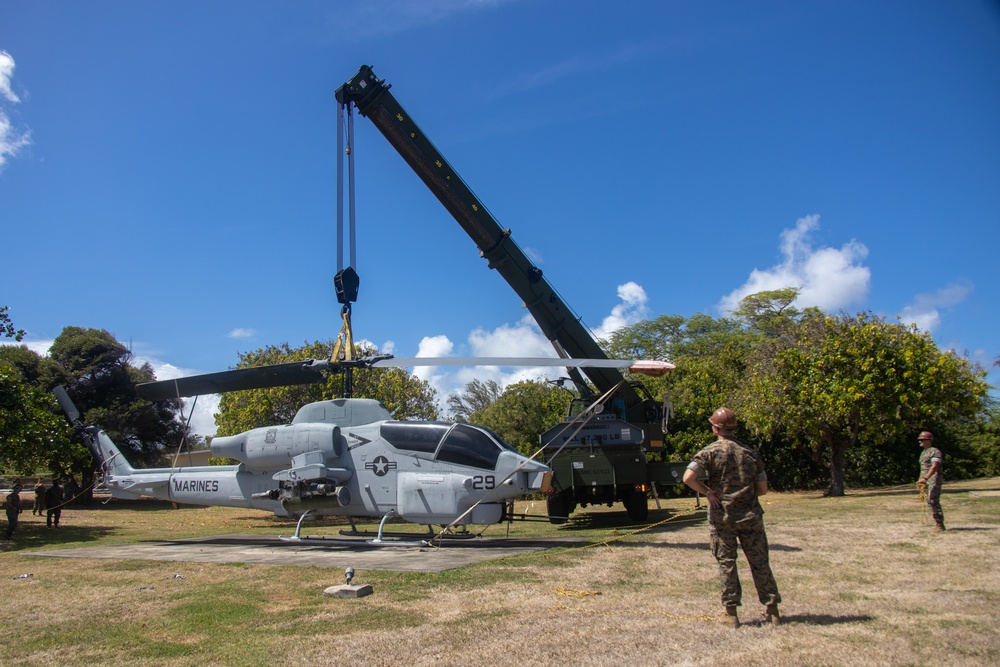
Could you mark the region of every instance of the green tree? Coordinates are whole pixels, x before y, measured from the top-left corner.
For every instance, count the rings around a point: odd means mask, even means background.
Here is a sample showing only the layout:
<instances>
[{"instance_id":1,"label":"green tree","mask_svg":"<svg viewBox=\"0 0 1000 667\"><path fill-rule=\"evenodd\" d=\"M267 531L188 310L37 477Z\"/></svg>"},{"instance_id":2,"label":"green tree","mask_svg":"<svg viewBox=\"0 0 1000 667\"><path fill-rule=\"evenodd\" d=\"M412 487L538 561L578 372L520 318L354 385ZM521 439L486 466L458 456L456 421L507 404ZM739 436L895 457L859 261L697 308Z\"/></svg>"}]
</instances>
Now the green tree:
<instances>
[{"instance_id":1,"label":"green tree","mask_svg":"<svg viewBox=\"0 0 1000 667\"><path fill-rule=\"evenodd\" d=\"M963 423L958 426L962 430L961 437L955 438L955 442L963 444L963 450L967 450L970 458L974 462L974 466L964 477L976 477L981 476L990 477L1000 475L1000 402L987 396L986 405L981 419L971 423ZM950 471L954 467L951 462L952 457L949 451L949 477L958 477Z\"/></svg>"},{"instance_id":2,"label":"green tree","mask_svg":"<svg viewBox=\"0 0 1000 667\"><path fill-rule=\"evenodd\" d=\"M331 374L322 383L231 392L222 395L216 420L219 435L232 435L262 426L291 423L298 409L310 402L339 398L343 395L344 377L339 374ZM353 396L359 398L372 398L381 400L397 419L437 419L436 393L426 382L399 368L375 368L353 371ZM294 349L287 343L242 354L236 368L243 368L311 359L329 358L333 343L315 341ZM356 357L374 353L374 349L356 346Z\"/></svg>"},{"instance_id":3,"label":"green tree","mask_svg":"<svg viewBox=\"0 0 1000 667\"><path fill-rule=\"evenodd\" d=\"M748 394L744 387L747 363L750 356L760 354L765 350L796 344L797 329L803 318L822 315L817 308L798 309L794 304L800 293L797 288L788 287L780 289L764 291L743 297L731 317L741 325L745 341L743 362L737 384L728 400L729 405L739 411L741 419L751 414L744 409L743 401ZM771 431L764 437L745 422L739 438L756 448L767 463L769 483L776 489L801 488L820 488L828 476L828 466L823 464L820 449L797 447L784 428L779 427Z\"/></svg>"},{"instance_id":4,"label":"green tree","mask_svg":"<svg viewBox=\"0 0 1000 667\"><path fill-rule=\"evenodd\" d=\"M0 467L18 474L31 474L46 468L57 470L83 452L74 452L70 441L68 424L60 417L54 396L46 390L53 378L58 378L58 366L24 346L2 345L0 349ZM22 330L15 330L9 316L7 307L0 307L0 333L5 337L20 341L26 333Z\"/></svg>"},{"instance_id":5,"label":"green tree","mask_svg":"<svg viewBox=\"0 0 1000 667\"><path fill-rule=\"evenodd\" d=\"M605 351L613 358L640 358L666 360L678 366L674 372L660 378L640 377L657 401L669 397L673 409L665 444L674 460L685 460L706 444L712 437L707 418L720 405L731 404L742 375L751 339L737 320L729 318L714 318L710 315L699 313L687 318L677 315L666 315L619 329L604 344Z\"/></svg>"},{"instance_id":6,"label":"green tree","mask_svg":"<svg viewBox=\"0 0 1000 667\"><path fill-rule=\"evenodd\" d=\"M473 415L482 412L499 399L503 392L501 385L493 380L482 381L474 379L468 383L460 394L448 396L447 402L452 420L469 424L473 419Z\"/></svg>"},{"instance_id":7,"label":"green tree","mask_svg":"<svg viewBox=\"0 0 1000 667\"><path fill-rule=\"evenodd\" d=\"M980 409L987 389L983 372L958 355L940 351L929 335L869 314L826 316L812 311L795 325L794 336L760 341L753 348L737 406L754 430L766 438L781 432L798 445L825 449L829 456L830 476L829 495L843 496L845 453L860 440L877 447L922 427L975 416Z\"/></svg>"},{"instance_id":8,"label":"green tree","mask_svg":"<svg viewBox=\"0 0 1000 667\"><path fill-rule=\"evenodd\" d=\"M525 455L531 455L538 449L540 435L553 426L562 422L573 396L572 392L554 386L544 381L523 381L508 386L496 400L484 409L471 415L472 422L489 428Z\"/></svg>"},{"instance_id":9,"label":"green tree","mask_svg":"<svg viewBox=\"0 0 1000 667\"><path fill-rule=\"evenodd\" d=\"M0 337L8 338L12 338L19 342L22 340L26 333L23 329L15 330L9 315L9 306L4 306L0 308Z\"/></svg>"},{"instance_id":10,"label":"green tree","mask_svg":"<svg viewBox=\"0 0 1000 667\"><path fill-rule=\"evenodd\" d=\"M58 406L54 396L37 385L26 380L14 366L0 359L0 468L22 475L32 474L43 469L56 469L69 463L82 453L79 449L74 453L70 440L68 423L57 414Z\"/></svg>"},{"instance_id":11,"label":"green tree","mask_svg":"<svg viewBox=\"0 0 1000 667\"><path fill-rule=\"evenodd\" d=\"M764 291L746 296L740 302L732 314L734 318L745 323L748 329L758 334L766 336L776 336L786 332L801 318L802 314L793 304L799 295L799 289L791 287L774 290Z\"/></svg>"},{"instance_id":12,"label":"green tree","mask_svg":"<svg viewBox=\"0 0 1000 667\"><path fill-rule=\"evenodd\" d=\"M65 382L65 375L59 365L50 358L44 357L23 345L0 345L0 363L5 363L15 369L23 380L29 384L46 390L56 385Z\"/></svg>"}]
</instances>

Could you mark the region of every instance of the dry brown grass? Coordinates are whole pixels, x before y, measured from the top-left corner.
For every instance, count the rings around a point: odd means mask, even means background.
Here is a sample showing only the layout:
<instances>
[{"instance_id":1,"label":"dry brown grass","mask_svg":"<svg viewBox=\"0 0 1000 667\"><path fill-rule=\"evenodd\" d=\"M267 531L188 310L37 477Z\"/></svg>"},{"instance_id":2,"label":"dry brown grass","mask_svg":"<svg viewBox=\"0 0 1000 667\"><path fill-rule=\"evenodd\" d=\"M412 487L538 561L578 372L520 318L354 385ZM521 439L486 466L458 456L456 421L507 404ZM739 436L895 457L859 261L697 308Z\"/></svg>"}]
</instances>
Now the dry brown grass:
<instances>
[{"instance_id":1,"label":"dry brown grass","mask_svg":"<svg viewBox=\"0 0 1000 667\"><path fill-rule=\"evenodd\" d=\"M765 507L773 568L784 598L785 625L775 628L752 621L760 609L743 560L744 628L729 630L708 617L719 613L717 584L702 514L688 515L640 533L614 527L603 510L562 529L538 523L513 525L512 535L569 534L608 544L482 563L448 572L429 574L358 571L358 581L373 584L376 594L359 600L322 598L323 588L341 581L341 571L318 568L30 558L20 554L46 549L220 533L289 533L288 525L266 515L219 508L171 510L153 502L65 512L59 532L32 524L30 514L20 539L0 553L4 665L325 665L621 665L989 665L1000 663L1000 570L993 563L1000 535L1000 478L947 484L943 503L950 531L933 533L911 488L855 490L838 499L791 493L768 495ZM677 513L688 513L694 503L688 498L664 502ZM654 520L669 516L653 510Z\"/></svg>"}]
</instances>

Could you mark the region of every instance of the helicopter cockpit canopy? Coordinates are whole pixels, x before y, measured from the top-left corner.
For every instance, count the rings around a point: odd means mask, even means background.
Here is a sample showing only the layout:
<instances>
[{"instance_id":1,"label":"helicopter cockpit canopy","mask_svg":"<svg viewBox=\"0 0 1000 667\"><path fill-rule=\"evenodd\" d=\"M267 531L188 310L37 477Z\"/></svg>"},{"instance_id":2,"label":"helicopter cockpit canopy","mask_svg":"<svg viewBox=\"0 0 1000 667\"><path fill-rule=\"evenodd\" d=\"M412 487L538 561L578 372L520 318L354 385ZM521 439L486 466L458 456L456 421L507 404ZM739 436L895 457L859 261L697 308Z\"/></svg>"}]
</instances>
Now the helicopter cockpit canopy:
<instances>
[{"instance_id":1,"label":"helicopter cockpit canopy","mask_svg":"<svg viewBox=\"0 0 1000 667\"><path fill-rule=\"evenodd\" d=\"M495 434L485 428L460 423L391 421L381 425L380 435L397 450L411 452L420 458L428 458L441 462L495 471L500 454L504 451L517 451Z\"/></svg>"}]
</instances>

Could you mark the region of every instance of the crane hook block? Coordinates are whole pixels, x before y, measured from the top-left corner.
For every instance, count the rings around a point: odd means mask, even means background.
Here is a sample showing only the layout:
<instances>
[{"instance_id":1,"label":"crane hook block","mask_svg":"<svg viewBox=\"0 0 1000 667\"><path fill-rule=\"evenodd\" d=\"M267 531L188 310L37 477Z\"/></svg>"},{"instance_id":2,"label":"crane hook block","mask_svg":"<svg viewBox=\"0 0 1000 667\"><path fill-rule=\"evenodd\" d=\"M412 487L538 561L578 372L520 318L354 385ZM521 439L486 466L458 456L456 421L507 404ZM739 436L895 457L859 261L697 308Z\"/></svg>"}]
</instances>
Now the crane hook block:
<instances>
[{"instance_id":1,"label":"crane hook block","mask_svg":"<svg viewBox=\"0 0 1000 667\"><path fill-rule=\"evenodd\" d=\"M338 302L342 304L348 304L357 300L360 280L356 271L352 267L348 267L337 272L334 279Z\"/></svg>"}]
</instances>

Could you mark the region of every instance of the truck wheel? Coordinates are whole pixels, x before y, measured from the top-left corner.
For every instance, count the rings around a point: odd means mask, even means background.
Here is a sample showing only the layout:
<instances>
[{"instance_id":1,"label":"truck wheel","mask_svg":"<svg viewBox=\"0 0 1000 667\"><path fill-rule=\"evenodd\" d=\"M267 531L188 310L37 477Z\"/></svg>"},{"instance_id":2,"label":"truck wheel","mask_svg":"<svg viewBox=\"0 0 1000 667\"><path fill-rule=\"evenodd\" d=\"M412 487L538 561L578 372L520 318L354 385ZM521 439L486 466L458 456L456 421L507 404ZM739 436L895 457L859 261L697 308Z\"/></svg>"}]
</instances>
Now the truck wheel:
<instances>
[{"instance_id":1,"label":"truck wheel","mask_svg":"<svg viewBox=\"0 0 1000 667\"><path fill-rule=\"evenodd\" d=\"M623 498L623 502L630 520L637 522L643 522L647 520L648 516L648 499L645 492L633 489Z\"/></svg>"},{"instance_id":2,"label":"truck wheel","mask_svg":"<svg viewBox=\"0 0 1000 667\"><path fill-rule=\"evenodd\" d=\"M567 499L564 495L558 493L548 496L546 500L548 516L550 523L555 524L563 524L567 522L570 511Z\"/></svg>"}]
</instances>

